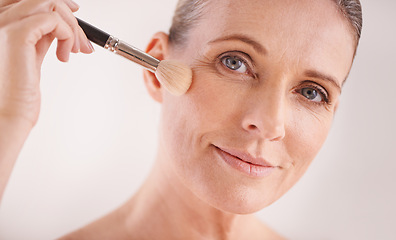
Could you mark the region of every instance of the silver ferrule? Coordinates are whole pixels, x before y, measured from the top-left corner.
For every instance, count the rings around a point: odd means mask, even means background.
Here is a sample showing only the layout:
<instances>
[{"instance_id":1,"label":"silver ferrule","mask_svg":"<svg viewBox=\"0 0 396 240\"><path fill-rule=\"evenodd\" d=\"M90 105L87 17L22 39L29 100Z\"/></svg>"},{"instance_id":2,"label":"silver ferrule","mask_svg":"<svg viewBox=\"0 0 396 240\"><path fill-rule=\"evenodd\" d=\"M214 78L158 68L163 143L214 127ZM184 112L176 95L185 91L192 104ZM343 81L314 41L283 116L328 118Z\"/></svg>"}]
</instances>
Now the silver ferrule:
<instances>
[{"instance_id":1,"label":"silver ferrule","mask_svg":"<svg viewBox=\"0 0 396 240\"><path fill-rule=\"evenodd\" d=\"M130 60L142 66L148 70L152 72L155 72L160 62L159 60L136 48L112 36L110 36L107 41L104 47L105 49L109 49L109 50Z\"/></svg>"}]
</instances>

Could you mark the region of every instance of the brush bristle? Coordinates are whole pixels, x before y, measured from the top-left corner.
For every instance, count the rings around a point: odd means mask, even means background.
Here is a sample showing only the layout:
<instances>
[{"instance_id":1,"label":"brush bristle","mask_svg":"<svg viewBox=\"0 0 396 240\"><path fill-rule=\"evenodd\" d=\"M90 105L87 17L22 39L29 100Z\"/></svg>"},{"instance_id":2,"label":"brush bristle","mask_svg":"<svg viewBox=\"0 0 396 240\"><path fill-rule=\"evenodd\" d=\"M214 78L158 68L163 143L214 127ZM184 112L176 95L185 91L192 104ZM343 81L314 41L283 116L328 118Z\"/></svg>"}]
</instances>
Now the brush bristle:
<instances>
[{"instance_id":1,"label":"brush bristle","mask_svg":"<svg viewBox=\"0 0 396 240\"><path fill-rule=\"evenodd\" d=\"M172 94L178 96L184 94L189 88L191 84L192 80L192 72L191 68L185 65L175 61L169 60L162 60L158 66L155 74L162 85Z\"/></svg>"}]
</instances>

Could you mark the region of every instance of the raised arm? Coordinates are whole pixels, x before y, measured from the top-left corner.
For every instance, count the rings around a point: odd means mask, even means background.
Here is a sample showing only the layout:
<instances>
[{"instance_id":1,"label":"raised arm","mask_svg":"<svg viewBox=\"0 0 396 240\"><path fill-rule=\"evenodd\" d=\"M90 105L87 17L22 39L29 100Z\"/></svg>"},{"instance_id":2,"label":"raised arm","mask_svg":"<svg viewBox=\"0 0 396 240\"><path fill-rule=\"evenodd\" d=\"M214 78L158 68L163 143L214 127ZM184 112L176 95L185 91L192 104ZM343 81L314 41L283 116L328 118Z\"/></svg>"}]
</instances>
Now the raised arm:
<instances>
[{"instance_id":1,"label":"raised arm","mask_svg":"<svg viewBox=\"0 0 396 240\"><path fill-rule=\"evenodd\" d=\"M92 53L92 48L78 24L72 13L78 10L78 5L70 0L24 0L20 1L0 1L0 130L0 202L13 167L25 141L38 119L40 108L40 74L42 62L49 47L54 39L58 39L57 56L60 61L64 62L68 61L70 52Z\"/></svg>"}]
</instances>

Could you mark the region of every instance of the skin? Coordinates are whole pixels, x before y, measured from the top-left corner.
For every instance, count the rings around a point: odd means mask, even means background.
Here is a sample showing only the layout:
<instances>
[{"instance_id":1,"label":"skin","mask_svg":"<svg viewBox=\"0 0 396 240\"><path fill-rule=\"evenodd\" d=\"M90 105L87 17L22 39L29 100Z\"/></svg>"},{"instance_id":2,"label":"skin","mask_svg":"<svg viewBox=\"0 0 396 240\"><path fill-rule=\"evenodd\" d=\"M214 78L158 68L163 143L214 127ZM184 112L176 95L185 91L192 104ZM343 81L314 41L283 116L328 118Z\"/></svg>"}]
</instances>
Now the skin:
<instances>
[{"instance_id":1,"label":"skin","mask_svg":"<svg viewBox=\"0 0 396 240\"><path fill-rule=\"evenodd\" d=\"M327 137L339 100L342 83L347 76L352 63L355 45L350 27L332 2L327 0L281 1L211 1L198 25L189 32L184 46L173 46L168 41L167 35L162 33L155 35L148 48L149 53L160 59L176 59L189 64L194 72L193 83L186 95L175 97L166 92L160 85L153 74L145 72L145 81L150 95L161 104L162 108L158 155L155 167L141 190L121 208L75 234L95 238L99 235L89 235L116 221L120 221L114 232L125 233L118 238L145 239L279 239L282 238L250 215L274 202L296 183L306 170ZM216 147L239 150L255 157L261 157L276 166L274 171L267 177L253 177L231 167L221 157ZM225 56L236 56L245 59L249 71L240 73L229 69L221 62ZM325 90L329 102L306 99L300 90L307 87ZM118 229L121 224L125 230Z\"/></svg>"},{"instance_id":2,"label":"skin","mask_svg":"<svg viewBox=\"0 0 396 240\"><path fill-rule=\"evenodd\" d=\"M194 70L193 84L188 94L180 98L176 98L167 94L162 95L162 112L160 140L160 155L165 157L159 160L168 172L173 172L171 181L182 181L198 197L212 206L223 211L242 214L251 213L266 207L286 192L303 174L322 146L328 134L338 102L340 91L332 82L306 74L313 71L333 77L337 85L341 86L349 71L353 59L354 47L353 37L346 22L337 11L335 5L330 1L305 0L307 1L212 1L200 24L190 32L187 45L169 52L170 57L179 59L190 64ZM261 157L278 167L271 175L261 179L249 178L229 167L218 157L214 146L229 149L237 149L248 153L253 156ZM251 69L250 73L237 73L228 69L219 61L218 56L236 54L228 52L238 52L237 56L244 57ZM325 89L329 96L329 103L319 103L308 100L296 90L313 86ZM265 49L262 53L250 44L240 40L241 35ZM237 35L235 40L220 40L229 38Z\"/></svg>"},{"instance_id":3,"label":"skin","mask_svg":"<svg viewBox=\"0 0 396 240\"><path fill-rule=\"evenodd\" d=\"M175 46L168 42L168 35L158 32L151 41L147 49L148 53L159 59L175 59L191 65L194 74L192 86L184 96L174 97L164 89L152 73L146 71L144 76L148 92L162 106L158 152L155 166L140 190L120 208L95 222L62 238L69 239L282 239L279 235L260 222L251 214L269 205L280 197L298 181L314 158L327 137L339 100L342 84L349 72L353 59L355 44L350 27L331 0L281 0L253 1L245 0L235 1L218 0L210 2L198 24L187 33L187 40L183 46ZM219 148L236 150L252 157L264 159L273 166L271 173L262 177L247 174L227 164ZM223 63L227 60L244 60L244 67L232 71ZM303 93L303 89L322 91L313 99L309 99Z\"/></svg>"},{"instance_id":4,"label":"skin","mask_svg":"<svg viewBox=\"0 0 396 240\"><path fill-rule=\"evenodd\" d=\"M12 1L2 0L0 4L0 51L1 55L0 62L0 133L0 179L0 201L15 162L24 142L37 121L39 115L41 98L39 82L42 62L47 51L54 38L58 39L57 57L60 61L67 62L70 52L92 53L93 49L79 27L72 13L78 10L78 5L69 0L40 0Z\"/></svg>"}]
</instances>

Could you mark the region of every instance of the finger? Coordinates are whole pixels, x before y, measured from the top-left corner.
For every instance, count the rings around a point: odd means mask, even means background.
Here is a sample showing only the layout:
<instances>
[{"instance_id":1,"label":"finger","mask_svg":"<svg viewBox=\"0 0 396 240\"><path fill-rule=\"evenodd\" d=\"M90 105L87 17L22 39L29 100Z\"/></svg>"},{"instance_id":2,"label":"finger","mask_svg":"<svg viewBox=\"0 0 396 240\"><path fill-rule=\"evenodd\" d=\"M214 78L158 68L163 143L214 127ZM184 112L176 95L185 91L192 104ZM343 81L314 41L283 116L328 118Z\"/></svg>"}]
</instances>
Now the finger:
<instances>
[{"instance_id":1,"label":"finger","mask_svg":"<svg viewBox=\"0 0 396 240\"><path fill-rule=\"evenodd\" d=\"M4 12L10 8L16 5L17 2L13 3L3 6L0 5L0 15L3 11Z\"/></svg>"},{"instance_id":2,"label":"finger","mask_svg":"<svg viewBox=\"0 0 396 240\"><path fill-rule=\"evenodd\" d=\"M56 54L59 60L63 62L67 62L69 60L69 56L73 46L71 42L67 40L62 40L58 39L58 42Z\"/></svg>"},{"instance_id":3,"label":"finger","mask_svg":"<svg viewBox=\"0 0 396 240\"><path fill-rule=\"evenodd\" d=\"M71 52L74 42L74 35L73 31L67 23L61 18L59 14L55 12L50 13L38 14L24 19L9 26L8 29L8 35L13 42L12 46L17 47L17 48L26 44L32 47L28 49L36 49L36 44L44 37L49 34L58 39L57 56L59 60L64 62L68 61L69 57L69 53ZM49 49L45 49L46 52Z\"/></svg>"},{"instance_id":4,"label":"finger","mask_svg":"<svg viewBox=\"0 0 396 240\"><path fill-rule=\"evenodd\" d=\"M72 12L76 12L80 7L77 3L72 0L63 0L72 11Z\"/></svg>"},{"instance_id":5,"label":"finger","mask_svg":"<svg viewBox=\"0 0 396 240\"><path fill-rule=\"evenodd\" d=\"M52 10L58 12L59 14L73 30L75 38L74 37L75 41L72 50L72 52L76 53L80 51L81 45L81 41L84 41L84 39L81 35L79 30L80 28L78 24L77 20L70 10L74 10L73 9L77 10L79 7L77 4L72 1L69 1L64 0L60 1L56 1L56 2L53 6L49 6L54 9Z\"/></svg>"},{"instance_id":6,"label":"finger","mask_svg":"<svg viewBox=\"0 0 396 240\"><path fill-rule=\"evenodd\" d=\"M80 41L81 45L80 46L80 51L87 54L91 53L95 50L94 49L91 43L87 38L86 35L83 30L79 27Z\"/></svg>"},{"instance_id":7,"label":"finger","mask_svg":"<svg viewBox=\"0 0 396 240\"><path fill-rule=\"evenodd\" d=\"M62 18L66 21L73 30L75 35L75 40L72 51L76 53L80 51L80 41L86 41L80 33L78 24L71 10L78 10L78 5L73 2L69 0L25 0L27 1L20 2L13 7L9 9L0 16L6 21L0 21L3 25L12 22L17 21L30 16L41 13L50 12L54 11L59 13Z\"/></svg>"},{"instance_id":8,"label":"finger","mask_svg":"<svg viewBox=\"0 0 396 240\"><path fill-rule=\"evenodd\" d=\"M0 13L9 8L17 3L21 1L22 0L3 0L1 1L0 2ZM75 12L79 9L79 5L75 2L71 0L61 0L63 1L68 5L73 12Z\"/></svg>"},{"instance_id":9,"label":"finger","mask_svg":"<svg viewBox=\"0 0 396 240\"><path fill-rule=\"evenodd\" d=\"M20 1L21 0L3 0L1 1L0 2L0 8L6 7L6 6L15 4L16 3Z\"/></svg>"},{"instance_id":10,"label":"finger","mask_svg":"<svg viewBox=\"0 0 396 240\"><path fill-rule=\"evenodd\" d=\"M66 23L70 26L74 33L75 39L72 50L72 52L76 53L80 51L81 41L85 41L84 40L80 34L79 30L79 26L77 20L73 14L72 13L70 7L63 1L59 2L53 6L53 11L57 12Z\"/></svg>"},{"instance_id":11,"label":"finger","mask_svg":"<svg viewBox=\"0 0 396 240\"><path fill-rule=\"evenodd\" d=\"M18 1L10 4L10 6L3 6L4 10L0 16L0 27L5 25L22 19L36 14L54 11L61 5L65 6L71 11L77 11L79 7L78 5L70 0L26 0L24 1Z\"/></svg>"},{"instance_id":12,"label":"finger","mask_svg":"<svg viewBox=\"0 0 396 240\"><path fill-rule=\"evenodd\" d=\"M54 39L54 35L53 37L52 34L48 34L42 38L36 45L36 50L37 56L36 60L39 65L41 66L44 59L44 57L48 50L50 46Z\"/></svg>"}]
</instances>

